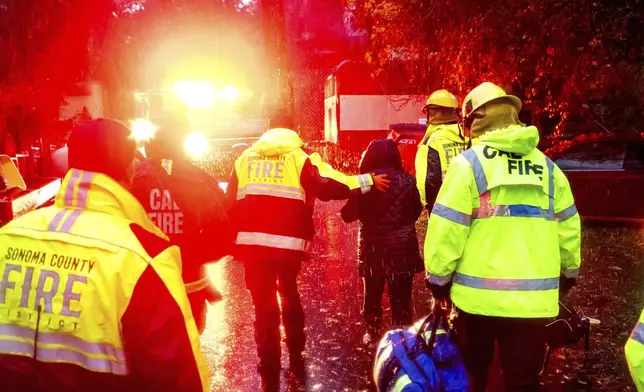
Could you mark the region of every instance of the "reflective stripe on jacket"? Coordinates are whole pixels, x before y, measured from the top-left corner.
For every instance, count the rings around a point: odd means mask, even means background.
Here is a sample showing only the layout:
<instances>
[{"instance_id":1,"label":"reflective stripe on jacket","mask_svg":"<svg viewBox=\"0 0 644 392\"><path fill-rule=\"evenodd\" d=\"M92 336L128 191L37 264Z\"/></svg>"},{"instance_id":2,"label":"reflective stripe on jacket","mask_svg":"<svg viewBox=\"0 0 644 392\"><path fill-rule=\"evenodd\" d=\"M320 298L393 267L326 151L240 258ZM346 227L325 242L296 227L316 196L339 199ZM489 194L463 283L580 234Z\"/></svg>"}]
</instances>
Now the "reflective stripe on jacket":
<instances>
[{"instance_id":1,"label":"reflective stripe on jacket","mask_svg":"<svg viewBox=\"0 0 644 392\"><path fill-rule=\"evenodd\" d=\"M451 165L431 214L425 245L425 265L432 283L442 285L452 282L451 297L455 304L465 312L489 316L531 318L554 317L558 312L558 292L559 276L576 277L580 267L580 221L566 177L554 163L535 148L538 141L538 131L533 127L515 126L487 133L477 145L456 158ZM515 152L505 152L495 147L501 147Z\"/></svg>"},{"instance_id":2,"label":"reflective stripe on jacket","mask_svg":"<svg viewBox=\"0 0 644 392\"><path fill-rule=\"evenodd\" d=\"M635 326L625 346L625 355L630 373L638 392L644 391L644 311L640 316L638 323Z\"/></svg>"},{"instance_id":3,"label":"reflective stripe on jacket","mask_svg":"<svg viewBox=\"0 0 644 392\"><path fill-rule=\"evenodd\" d=\"M229 185L228 198L234 200L231 220L235 222L237 235L235 256L244 261L255 258L265 259L291 257L302 258L311 243L314 234L312 216L315 199L327 200L348 198L352 192L367 192L373 183L370 175L347 176L335 170L314 154L313 159L318 165L312 164L312 158L301 150L302 141L294 131L285 129L273 129L264 133L260 140L242 154L235 163L235 171ZM266 248L272 249L267 255ZM257 246L265 249L258 251Z\"/></svg>"},{"instance_id":4,"label":"reflective stripe on jacket","mask_svg":"<svg viewBox=\"0 0 644 392\"><path fill-rule=\"evenodd\" d=\"M330 165L327 163L323 162L322 158L318 153L314 153L309 156L311 164L316 167L320 175L325 178L328 178L345 185L352 190L360 189L363 193L367 193L373 183L371 176L365 175L348 176L343 173L336 170Z\"/></svg>"},{"instance_id":5,"label":"reflective stripe on jacket","mask_svg":"<svg viewBox=\"0 0 644 392\"><path fill-rule=\"evenodd\" d=\"M135 198L120 185L107 176L73 169L65 177L54 206L34 211L9 223L0 232L0 378L27 390L44 374L56 374L56 378L43 381L53 390L128 390L139 389L209 391L209 375L200 347L200 342L181 277L179 250L167 244L167 238L156 228Z\"/></svg>"},{"instance_id":6,"label":"reflective stripe on jacket","mask_svg":"<svg viewBox=\"0 0 644 392\"><path fill-rule=\"evenodd\" d=\"M458 124L444 124L442 125L429 125L428 129L419 146L416 157L415 162L417 185L423 206L431 206L452 160L466 149L466 144L460 135L460 129ZM439 159L436 163L431 151L435 151Z\"/></svg>"}]
</instances>

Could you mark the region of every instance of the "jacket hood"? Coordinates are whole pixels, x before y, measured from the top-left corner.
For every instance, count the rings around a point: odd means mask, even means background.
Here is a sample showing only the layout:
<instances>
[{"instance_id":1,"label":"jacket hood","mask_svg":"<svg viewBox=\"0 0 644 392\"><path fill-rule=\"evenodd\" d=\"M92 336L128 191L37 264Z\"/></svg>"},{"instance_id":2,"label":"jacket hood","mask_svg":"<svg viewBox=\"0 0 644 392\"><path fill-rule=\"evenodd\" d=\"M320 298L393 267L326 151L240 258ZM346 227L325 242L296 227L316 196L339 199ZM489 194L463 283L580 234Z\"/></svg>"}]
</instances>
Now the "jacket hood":
<instances>
[{"instance_id":1,"label":"jacket hood","mask_svg":"<svg viewBox=\"0 0 644 392\"><path fill-rule=\"evenodd\" d=\"M505 128L515 125L526 126L519 120L519 110L514 104L506 99L497 99L486 104L477 109L472 115L473 119L470 129L471 138L475 139L488 132Z\"/></svg>"},{"instance_id":2,"label":"jacket hood","mask_svg":"<svg viewBox=\"0 0 644 392\"><path fill-rule=\"evenodd\" d=\"M433 125L452 124L450 125L456 124L460 121L457 112L450 110L434 110L430 109L430 113L428 123Z\"/></svg>"},{"instance_id":3,"label":"jacket hood","mask_svg":"<svg viewBox=\"0 0 644 392\"><path fill-rule=\"evenodd\" d=\"M281 155L302 147L303 143L298 134L293 130L282 128L275 128L267 131L260 137L260 139L251 146L250 150L262 156L274 156Z\"/></svg>"},{"instance_id":4,"label":"jacket hood","mask_svg":"<svg viewBox=\"0 0 644 392\"><path fill-rule=\"evenodd\" d=\"M85 210L99 212L122 217L140 226L162 238L167 239L165 235L149 218L144 208L134 196L120 184L107 175L93 172L71 169L64 178L59 191L55 198L54 205L59 208L66 210Z\"/></svg>"},{"instance_id":5,"label":"jacket hood","mask_svg":"<svg viewBox=\"0 0 644 392\"><path fill-rule=\"evenodd\" d=\"M371 142L365 152L360 164L360 171L362 174L371 172L380 169L391 169L402 170L402 165L400 153L394 141L390 139L379 139Z\"/></svg>"},{"instance_id":6,"label":"jacket hood","mask_svg":"<svg viewBox=\"0 0 644 392\"><path fill-rule=\"evenodd\" d=\"M460 137L460 128L458 123L454 123L450 124L430 125L427 129L432 128L431 134L432 133L440 131L449 133L454 135L455 136Z\"/></svg>"},{"instance_id":7,"label":"jacket hood","mask_svg":"<svg viewBox=\"0 0 644 392\"><path fill-rule=\"evenodd\" d=\"M511 125L511 126L493 131L488 132L480 136L479 140L480 144L489 146L501 151L516 153L522 155L526 155L533 151L537 146L539 142L539 132L537 128L533 126Z\"/></svg>"},{"instance_id":8,"label":"jacket hood","mask_svg":"<svg viewBox=\"0 0 644 392\"><path fill-rule=\"evenodd\" d=\"M454 123L450 124L440 124L438 125L434 124L430 124L427 128L426 132L419 144L420 145L424 143L428 139L436 132L445 132L455 136L455 137L462 139L460 128L458 123Z\"/></svg>"}]
</instances>

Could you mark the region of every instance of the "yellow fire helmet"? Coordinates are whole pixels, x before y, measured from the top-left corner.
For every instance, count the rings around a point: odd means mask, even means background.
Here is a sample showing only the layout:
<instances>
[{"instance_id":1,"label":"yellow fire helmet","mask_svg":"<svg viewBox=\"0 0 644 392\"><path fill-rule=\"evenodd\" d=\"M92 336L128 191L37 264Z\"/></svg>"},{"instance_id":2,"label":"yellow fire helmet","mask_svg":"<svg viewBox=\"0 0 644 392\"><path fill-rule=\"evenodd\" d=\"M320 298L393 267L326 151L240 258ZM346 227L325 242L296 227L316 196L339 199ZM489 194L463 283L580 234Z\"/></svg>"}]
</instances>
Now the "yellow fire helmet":
<instances>
[{"instance_id":1,"label":"yellow fire helmet","mask_svg":"<svg viewBox=\"0 0 644 392\"><path fill-rule=\"evenodd\" d=\"M484 105L492 101L499 99L506 99L509 101L520 111L522 107L522 102L517 96L509 95L500 87L490 82L484 82L469 92L463 102L462 109L462 113L463 119L467 120L471 114Z\"/></svg>"},{"instance_id":2,"label":"yellow fire helmet","mask_svg":"<svg viewBox=\"0 0 644 392\"><path fill-rule=\"evenodd\" d=\"M453 94L446 90L442 89L434 92L428 97L426 105L422 110L424 114L428 114L429 107L433 106L451 108L458 109L458 103L457 98Z\"/></svg>"}]
</instances>

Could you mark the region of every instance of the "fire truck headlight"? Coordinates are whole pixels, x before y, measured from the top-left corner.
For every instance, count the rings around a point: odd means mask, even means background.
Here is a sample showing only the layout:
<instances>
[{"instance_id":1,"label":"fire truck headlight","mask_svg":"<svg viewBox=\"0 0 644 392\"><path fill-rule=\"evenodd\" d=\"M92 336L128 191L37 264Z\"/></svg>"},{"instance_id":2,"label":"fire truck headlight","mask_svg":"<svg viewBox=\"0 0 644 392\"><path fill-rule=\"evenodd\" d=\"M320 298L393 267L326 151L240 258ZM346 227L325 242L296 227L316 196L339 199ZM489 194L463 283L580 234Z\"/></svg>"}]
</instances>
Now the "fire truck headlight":
<instances>
[{"instance_id":1,"label":"fire truck headlight","mask_svg":"<svg viewBox=\"0 0 644 392\"><path fill-rule=\"evenodd\" d=\"M201 158L207 152L208 148L208 141L206 137L202 134L198 132L192 132L187 138L185 144L185 148L188 153L192 157L196 159Z\"/></svg>"},{"instance_id":2,"label":"fire truck headlight","mask_svg":"<svg viewBox=\"0 0 644 392\"><path fill-rule=\"evenodd\" d=\"M207 108L212 106L216 97L216 93L211 83L205 82L178 82L174 84L174 89L179 99L185 102L189 108Z\"/></svg>"},{"instance_id":3,"label":"fire truck headlight","mask_svg":"<svg viewBox=\"0 0 644 392\"><path fill-rule=\"evenodd\" d=\"M144 119L137 119L130 121L131 129L131 134L134 139L138 142L147 141L153 138L155 134L159 127Z\"/></svg>"},{"instance_id":4,"label":"fire truck headlight","mask_svg":"<svg viewBox=\"0 0 644 392\"><path fill-rule=\"evenodd\" d=\"M226 100L231 102L237 100L239 97L239 93L238 89L234 86L228 86L226 87L220 91L220 95Z\"/></svg>"}]
</instances>

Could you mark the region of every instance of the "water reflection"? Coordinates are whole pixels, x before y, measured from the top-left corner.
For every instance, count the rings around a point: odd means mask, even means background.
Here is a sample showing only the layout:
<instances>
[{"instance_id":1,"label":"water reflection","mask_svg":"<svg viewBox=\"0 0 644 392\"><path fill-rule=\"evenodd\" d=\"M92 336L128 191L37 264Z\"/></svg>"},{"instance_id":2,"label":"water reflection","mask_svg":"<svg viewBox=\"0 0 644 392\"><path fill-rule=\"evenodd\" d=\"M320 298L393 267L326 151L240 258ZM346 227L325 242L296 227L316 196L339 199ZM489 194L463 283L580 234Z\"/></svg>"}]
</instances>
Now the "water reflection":
<instances>
[{"instance_id":1,"label":"water reflection","mask_svg":"<svg viewBox=\"0 0 644 392\"><path fill-rule=\"evenodd\" d=\"M306 317L307 355L304 370L306 379L290 371L286 344L282 344L282 372L276 375L279 379L282 391L362 391L373 390L370 379L373 353L361 344L361 337L364 332L360 314L362 295L362 285L356 264L357 250L357 224L345 225L338 213L343 203L319 203L316 207L315 224L318 231L308 259L304 264L299 279L300 292ZM242 263L231 260L223 260L209 268L210 278L225 298L208 309L206 329L201 339L212 374L212 391L223 392L250 392L261 391L261 382L257 370L257 360L253 326L254 314L250 296L245 288ZM386 329L389 320L383 320Z\"/></svg>"}]
</instances>

